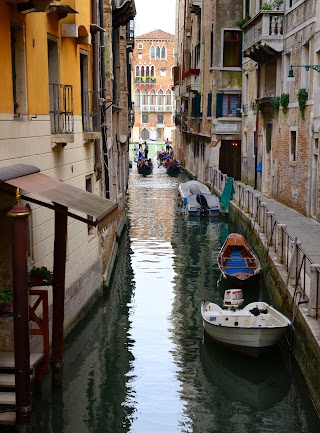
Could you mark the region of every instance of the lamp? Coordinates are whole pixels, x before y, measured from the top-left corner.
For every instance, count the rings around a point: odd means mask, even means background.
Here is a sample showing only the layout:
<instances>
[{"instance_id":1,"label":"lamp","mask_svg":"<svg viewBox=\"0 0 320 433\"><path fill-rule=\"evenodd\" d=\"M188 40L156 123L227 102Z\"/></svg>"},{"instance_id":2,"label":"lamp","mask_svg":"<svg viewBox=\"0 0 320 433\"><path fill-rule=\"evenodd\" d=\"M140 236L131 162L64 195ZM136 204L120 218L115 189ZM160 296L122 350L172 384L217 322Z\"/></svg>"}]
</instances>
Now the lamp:
<instances>
[{"instance_id":1,"label":"lamp","mask_svg":"<svg viewBox=\"0 0 320 433\"><path fill-rule=\"evenodd\" d=\"M294 75L293 68L298 67L306 68L304 69L307 71L309 71L311 69L312 69L320 73L320 65L292 65L291 63L287 79L289 81L294 81Z\"/></svg>"}]
</instances>

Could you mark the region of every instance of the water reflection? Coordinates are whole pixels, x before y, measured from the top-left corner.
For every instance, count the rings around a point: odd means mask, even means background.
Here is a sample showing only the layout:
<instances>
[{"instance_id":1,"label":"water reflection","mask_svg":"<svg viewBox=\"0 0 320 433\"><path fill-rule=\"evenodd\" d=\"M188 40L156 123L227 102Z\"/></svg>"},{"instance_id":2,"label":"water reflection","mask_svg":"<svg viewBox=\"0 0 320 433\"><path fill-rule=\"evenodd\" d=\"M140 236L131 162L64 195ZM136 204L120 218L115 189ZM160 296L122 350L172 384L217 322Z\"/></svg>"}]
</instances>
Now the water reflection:
<instances>
[{"instance_id":1,"label":"water reflection","mask_svg":"<svg viewBox=\"0 0 320 433\"><path fill-rule=\"evenodd\" d=\"M320 431L319 419L312 406L299 372L293 370L286 352L273 354L262 360L249 360L203 340L203 330L199 308L201 300L206 299L221 304L224 290L219 282L220 274L215 258L228 233L235 230L226 219L198 220L187 220L179 210L177 198L177 183L186 180L181 174L178 178L168 177L163 169L155 167L153 174L144 178L133 169L130 175L128 212L129 225L121 243L111 288L67 340L65 346L64 387L60 392L51 392L51 378L47 377L33 396L33 433L116 433L120 432L141 433L269 433L314 433ZM262 284L253 295L264 296L265 290Z\"/></svg>"}]
</instances>

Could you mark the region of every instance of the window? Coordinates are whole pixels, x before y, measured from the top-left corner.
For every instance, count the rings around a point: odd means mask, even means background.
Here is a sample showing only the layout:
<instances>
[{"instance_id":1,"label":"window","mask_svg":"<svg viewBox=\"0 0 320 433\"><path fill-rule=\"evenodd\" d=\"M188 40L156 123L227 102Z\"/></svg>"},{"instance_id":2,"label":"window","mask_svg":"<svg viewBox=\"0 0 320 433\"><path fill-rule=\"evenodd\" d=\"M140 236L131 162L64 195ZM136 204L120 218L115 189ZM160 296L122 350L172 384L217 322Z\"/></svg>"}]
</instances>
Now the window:
<instances>
[{"instance_id":1,"label":"window","mask_svg":"<svg viewBox=\"0 0 320 433\"><path fill-rule=\"evenodd\" d=\"M207 109L207 116L209 119L212 115L212 93L210 93L208 94Z\"/></svg>"},{"instance_id":2,"label":"window","mask_svg":"<svg viewBox=\"0 0 320 433\"><path fill-rule=\"evenodd\" d=\"M149 123L149 115L147 114L142 114L142 118L141 123Z\"/></svg>"},{"instance_id":3,"label":"window","mask_svg":"<svg viewBox=\"0 0 320 433\"><path fill-rule=\"evenodd\" d=\"M147 90L143 90L142 95L142 105L147 105L148 101L148 94Z\"/></svg>"},{"instance_id":4,"label":"window","mask_svg":"<svg viewBox=\"0 0 320 433\"><path fill-rule=\"evenodd\" d=\"M164 115L160 114L158 114L157 117L157 123L159 124L163 124L164 122Z\"/></svg>"},{"instance_id":5,"label":"window","mask_svg":"<svg viewBox=\"0 0 320 433\"><path fill-rule=\"evenodd\" d=\"M141 43L138 44L138 49L143 49L143 44Z\"/></svg>"},{"instance_id":6,"label":"window","mask_svg":"<svg viewBox=\"0 0 320 433\"><path fill-rule=\"evenodd\" d=\"M223 67L241 67L241 32L233 30L225 30L224 33L223 59Z\"/></svg>"},{"instance_id":7,"label":"window","mask_svg":"<svg viewBox=\"0 0 320 433\"><path fill-rule=\"evenodd\" d=\"M156 105L156 94L154 90L151 90L149 96L149 105L154 106Z\"/></svg>"},{"instance_id":8,"label":"window","mask_svg":"<svg viewBox=\"0 0 320 433\"><path fill-rule=\"evenodd\" d=\"M166 50L165 46L162 46L161 51L161 59L165 60L166 58Z\"/></svg>"},{"instance_id":9,"label":"window","mask_svg":"<svg viewBox=\"0 0 320 433\"><path fill-rule=\"evenodd\" d=\"M166 76L166 68L160 68L160 76Z\"/></svg>"},{"instance_id":10,"label":"window","mask_svg":"<svg viewBox=\"0 0 320 433\"><path fill-rule=\"evenodd\" d=\"M27 112L26 78L25 61L25 41L24 29L23 24L19 22L11 25L11 50L12 72L13 101L13 110L14 114L26 114Z\"/></svg>"},{"instance_id":11,"label":"window","mask_svg":"<svg viewBox=\"0 0 320 433\"><path fill-rule=\"evenodd\" d=\"M135 73L136 77L140 77L140 70L139 66L136 66L136 68Z\"/></svg>"},{"instance_id":12,"label":"window","mask_svg":"<svg viewBox=\"0 0 320 433\"><path fill-rule=\"evenodd\" d=\"M309 88L309 82L310 72L305 69L306 68L301 68L301 84L300 88L305 88L307 91ZM302 48L301 60L301 64L303 65L307 65L311 63L310 61L309 48L309 44L305 44Z\"/></svg>"},{"instance_id":13,"label":"window","mask_svg":"<svg viewBox=\"0 0 320 433\"><path fill-rule=\"evenodd\" d=\"M193 117L200 118L202 117L201 108L201 96L200 94L196 94L192 100L192 112L191 116Z\"/></svg>"},{"instance_id":14,"label":"window","mask_svg":"<svg viewBox=\"0 0 320 433\"><path fill-rule=\"evenodd\" d=\"M151 66L151 77L155 77L155 71L154 66Z\"/></svg>"},{"instance_id":15,"label":"window","mask_svg":"<svg viewBox=\"0 0 320 433\"><path fill-rule=\"evenodd\" d=\"M160 139L160 141L163 137L163 130L161 129L157 129L157 139Z\"/></svg>"},{"instance_id":16,"label":"window","mask_svg":"<svg viewBox=\"0 0 320 433\"><path fill-rule=\"evenodd\" d=\"M151 46L150 51L150 59L155 59L156 56L154 55L156 54L155 51L155 47L153 46Z\"/></svg>"},{"instance_id":17,"label":"window","mask_svg":"<svg viewBox=\"0 0 320 433\"><path fill-rule=\"evenodd\" d=\"M294 162L296 161L297 151L297 131L295 130L291 130L290 133L290 162Z\"/></svg>"},{"instance_id":18,"label":"window","mask_svg":"<svg viewBox=\"0 0 320 433\"><path fill-rule=\"evenodd\" d=\"M144 141L145 140L149 139L149 131L145 128L143 128L141 132L141 137Z\"/></svg>"},{"instance_id":19,"label":"window","mask_svg":"<svg viewBox=\"0 0 320 433\"><path fill-rule=\"evenodd\" d=\"M141 60L142 58L142 53L138 53L138 59Z\"/></svg>"},{"instance_id":20,"label":"window","mask_svg":"<svg viewBox=\"0 0 320 433\"><path fill-rule=\"evenodd\" d=\"M165 105L166 105L170 106L172 102L172 98L171 91L169 90L167 90L165 96Z\"/></svg>"},{"instance_id":21,"label":"window","mask_svg":"<svg viewBox=\"0 0 320 433\"><path fill-rule=\"evenodd\" d=\"M138 89L135 91L134 100L134 104L136 107L140 107L140 92Z\"/></svg>"},{"instance_id":22,"label":"window","mask_svg":"<svg viewBox=\"0 0 320 433\"><path fill-rule=\"evenodd\" d=\"M157 104L160 105L164 105L164 98L163 91L160 89L158 93L157 100Z\"/></svg>"},{"instance_id":23,"label":"window","mask_svg":"<svg viewBox=\"0 0 320 433\"><path fill-rule=\"evenodd\" d=\"M159 60L160 58L160 48L158 45L156 48L156 59Z\"/></svg>"},{"instance_id":24,"label":"window","mask_svg":"<svg viewBox=\"0 0 320 433\"><path fill-rule=\"evenodd\" d=\"M222 117L240 117L241 98L241 94L231 94L217 93L216 116L217 118Z\"/></svg>"}]
</instances>

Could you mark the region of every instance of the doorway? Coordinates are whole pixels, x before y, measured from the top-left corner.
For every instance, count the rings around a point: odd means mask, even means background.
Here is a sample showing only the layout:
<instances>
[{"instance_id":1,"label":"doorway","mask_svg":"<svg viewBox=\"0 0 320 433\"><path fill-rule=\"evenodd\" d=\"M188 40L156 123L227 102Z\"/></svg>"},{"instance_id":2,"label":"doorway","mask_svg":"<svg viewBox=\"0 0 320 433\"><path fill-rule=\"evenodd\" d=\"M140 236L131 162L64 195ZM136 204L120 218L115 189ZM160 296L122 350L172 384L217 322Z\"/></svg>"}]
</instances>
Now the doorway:
<instances>
[{"instance_id":1,"label":"doorway","mask_svg":"<svg viewBox=\"0 0 320 433\"><path fill-rule=\"evenodd\" d=\"M236 180L241 180L241 140L222 140L221 143L219 161L219 168L221 172L227 174L228 177L232 177Z\"/></svg>"},{"instance_id":2,"label":"doorway","mask_svg":"<svg viewBox=\"0 0 320 433\"><path fill-rule=\"evenodd\" d=\"M318 189L319 163L318 158L319 160L319 153L318 155L319 150L318 145L319 147L319 140L317 137L314 141L314 145L312 161L311 180L311 217L316 218L317 218L318 198Z\"/></svg>"}]
</instances>

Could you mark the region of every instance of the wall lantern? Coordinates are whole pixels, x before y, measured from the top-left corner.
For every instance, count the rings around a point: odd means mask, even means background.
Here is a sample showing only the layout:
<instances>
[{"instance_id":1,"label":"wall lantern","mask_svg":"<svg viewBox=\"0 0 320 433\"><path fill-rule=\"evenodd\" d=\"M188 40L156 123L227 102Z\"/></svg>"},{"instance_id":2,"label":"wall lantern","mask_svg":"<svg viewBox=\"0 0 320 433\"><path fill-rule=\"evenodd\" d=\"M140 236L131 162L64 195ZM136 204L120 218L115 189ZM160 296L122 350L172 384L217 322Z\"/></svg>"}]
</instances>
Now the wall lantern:
<instances>
[{"instance_id":1,"label":"wall lantern","mask_svg":"<svg viewBox=\"0 0 320 433\"><path fill-rule=\"evenodd\" d=\"M311 69L316 70L314 71L320 72L320 65L290 65L289 73L288 74L287 81L294 81L295 77L294 76L293 68L299 67L304 68L305 68L306 71L308 71Z\"/></svg>"}]
</instances>

